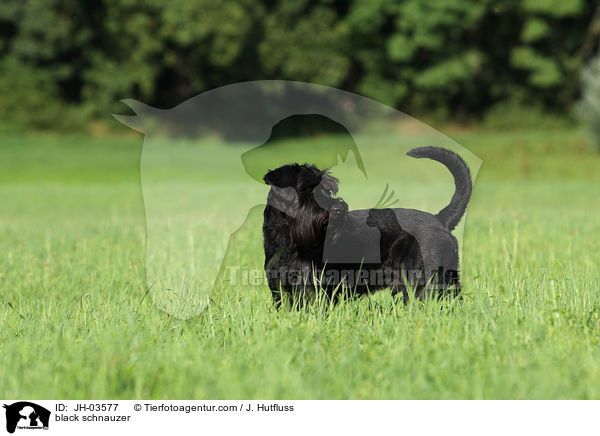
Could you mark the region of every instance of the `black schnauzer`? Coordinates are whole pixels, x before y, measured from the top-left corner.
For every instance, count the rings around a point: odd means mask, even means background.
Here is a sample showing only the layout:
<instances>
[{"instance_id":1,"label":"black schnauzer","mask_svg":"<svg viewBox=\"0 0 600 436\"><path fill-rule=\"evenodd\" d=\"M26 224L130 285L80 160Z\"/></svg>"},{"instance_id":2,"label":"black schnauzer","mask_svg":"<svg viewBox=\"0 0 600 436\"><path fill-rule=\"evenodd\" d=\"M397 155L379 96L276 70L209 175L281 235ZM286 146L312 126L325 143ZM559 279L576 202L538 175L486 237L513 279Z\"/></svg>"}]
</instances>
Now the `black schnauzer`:
<instances>
[{"instance_id":1,"label":"black schnauzer","mask_svg":"<svg viewBox=\"0 0 600 436\"><path fill-rule=\"evenodd\" d=\"M457 295L460 291L458 272L458 246L456 238L451 234L465 212L472 190L472 183L469 169L461 157L448 150L435 147L421 147L410 150L407 155L417 158L429 158L444 164L453 175L456 189L450 203L436 215L414 209L374 209L349 211L346 202L333 196L338 192L338 181L325 170L320 170L312 165L289 164L268 172L263 179L271 187L264 213L263 229L265 256L265 270L274 301L279 307L284 293L293 302L316 296L318 290L323 290L330 301L337 302L340 297L359 296L383 288L391 288L394 295L401 292L406 304L411 290L421 300L429 296Z\"/></svg>"}]
</instances>

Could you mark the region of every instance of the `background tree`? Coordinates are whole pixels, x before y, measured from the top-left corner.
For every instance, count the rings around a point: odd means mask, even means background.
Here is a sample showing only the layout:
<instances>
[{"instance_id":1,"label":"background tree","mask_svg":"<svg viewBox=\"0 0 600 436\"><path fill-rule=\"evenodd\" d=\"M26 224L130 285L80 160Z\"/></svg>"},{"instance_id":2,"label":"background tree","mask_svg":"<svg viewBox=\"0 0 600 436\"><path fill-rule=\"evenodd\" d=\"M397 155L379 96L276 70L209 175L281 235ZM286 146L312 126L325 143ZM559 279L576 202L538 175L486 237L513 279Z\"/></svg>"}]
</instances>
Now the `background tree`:
<instances>
[{"instance_id":1,"label":"background tree","mask_svg":"<svg viewBox=\"0 0 600 436\"><path fill-rule=\"evenodd\" d=\"M600 14L596 0L439 0L431 3L420 0L319 0L315 1L299 0L207 0L162 2L157 0L4 0L0 5L0 118L5 128L72 128L122 109L117 100L126 97L138 98L159 107L170 107L205 90L240 81L263 79L301 80L338 87L374 98L417 116L435 115L458 121L480 119L495 108L524 105L544 112L567 115L579 97L581 66L597 51Z\"/></svg>"}]
</instances>

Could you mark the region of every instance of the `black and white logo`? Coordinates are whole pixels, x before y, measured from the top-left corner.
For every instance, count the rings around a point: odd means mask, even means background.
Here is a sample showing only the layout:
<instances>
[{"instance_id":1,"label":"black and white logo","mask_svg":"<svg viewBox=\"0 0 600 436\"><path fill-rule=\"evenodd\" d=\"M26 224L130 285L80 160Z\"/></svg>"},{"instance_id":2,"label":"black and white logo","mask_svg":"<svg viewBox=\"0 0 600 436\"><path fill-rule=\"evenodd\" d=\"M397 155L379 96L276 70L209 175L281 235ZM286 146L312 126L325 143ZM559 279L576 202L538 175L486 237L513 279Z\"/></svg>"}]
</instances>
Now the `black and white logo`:
<instances>
[{"instance_id":1,"label":"black and white logo","mask_svg":"<svg viewBox=\"0 0 600 436\"><path fill-rule=\"evenodd\" d=\"M31 402L22 401L7 405L2 405L6 410L6 430L10 433L14 433L16 429L28 429L48 429L50 417L50 411L43 407Z\"/></svg>"}]
</instances>

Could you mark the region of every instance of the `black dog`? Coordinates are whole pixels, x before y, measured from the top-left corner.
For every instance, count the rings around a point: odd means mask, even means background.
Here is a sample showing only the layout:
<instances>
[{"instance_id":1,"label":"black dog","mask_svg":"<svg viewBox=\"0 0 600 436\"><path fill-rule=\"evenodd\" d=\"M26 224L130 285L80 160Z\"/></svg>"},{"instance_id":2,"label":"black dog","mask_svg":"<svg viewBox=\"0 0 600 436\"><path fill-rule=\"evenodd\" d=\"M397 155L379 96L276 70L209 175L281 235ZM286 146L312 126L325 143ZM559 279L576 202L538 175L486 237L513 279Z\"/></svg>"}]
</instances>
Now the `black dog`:
<instances>
[{"instance_id":1,"label":"black dog","mask_svg":"<svg viewBox=\"0 0 600 436\"><path fill-rule=\"evenodd\" d=\"M330 300L335 302L342 296L359 296L378 289L391 288L394 295L401 292L406 303L411 289L420 300L428 296L456 295L461 291L458 275L458 247L456 239L451 233L464 214L472 191L472 183L469 169L461 157L448 150L435 147L421 147L409 151L408 155L417 158L430 158L446 165L454 177L456 189L450 203L436 215L413 209L376 209L348 211L348 206L342 199L334 197L338 189L338 181L326 171L307 164L290 164L268 172L263 179L271 187L264 213L264 229L265 269L275 303L279 305L285 292L292 302L308 297L315 297L317 289L322 289Z\"/></svg>"}]
</instances>

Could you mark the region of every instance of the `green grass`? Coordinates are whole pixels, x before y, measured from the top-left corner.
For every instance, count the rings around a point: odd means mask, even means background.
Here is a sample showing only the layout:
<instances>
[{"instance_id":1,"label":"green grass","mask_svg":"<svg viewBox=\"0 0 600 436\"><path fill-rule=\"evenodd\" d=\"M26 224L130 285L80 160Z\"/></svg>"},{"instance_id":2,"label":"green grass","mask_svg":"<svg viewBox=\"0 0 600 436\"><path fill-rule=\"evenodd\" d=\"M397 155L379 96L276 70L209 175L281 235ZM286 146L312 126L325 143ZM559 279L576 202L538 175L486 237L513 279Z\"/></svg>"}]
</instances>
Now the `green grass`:
<instances>
[{"instance_id":1,"label":"green grass","mask_svg":"<svg viewBox=\"0 0 600 436\"><path fill-rule=\"evenodd\" d=\"M600 202L600 155L584 144L584 135L574 130L520 132L450 132L455 139L484 159L469 210L463 248L464 302L445 308L434 302L398 307L386 292L329 310L277 311L271 306L270 293L264 285L216 288L205 311L185 321L158 310L145 282L145 220L138 168L142 138L91 139L82 137L25 136L0 138L0 352L3 368L0 377L0 398L294 398L317 399L427 398L432 399L469 398L600 398ZM261 268L260 210L255 210L237 233L227 255L228 263ZM433 194L441 205L452 191L447 178ZM208 151L217 169L221 157L236 150L215 148ZM419 192L405 201L419 207ZM349 182L344 189L349 196L356 186ZM210 218L217 224L224 218L215 212ZM232 181L234 189L242 189L244 181ZM385 173L388 163L382 160L380 172Z\"/></svg>"}]
</instances>

